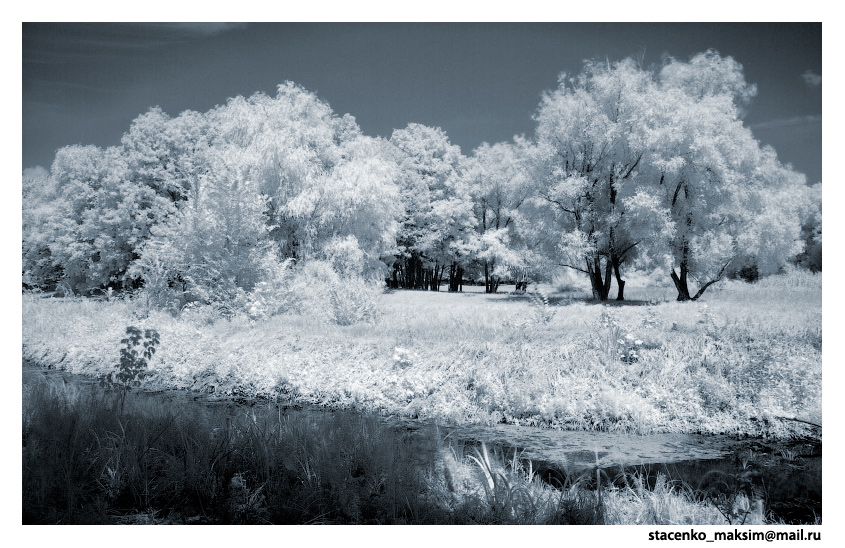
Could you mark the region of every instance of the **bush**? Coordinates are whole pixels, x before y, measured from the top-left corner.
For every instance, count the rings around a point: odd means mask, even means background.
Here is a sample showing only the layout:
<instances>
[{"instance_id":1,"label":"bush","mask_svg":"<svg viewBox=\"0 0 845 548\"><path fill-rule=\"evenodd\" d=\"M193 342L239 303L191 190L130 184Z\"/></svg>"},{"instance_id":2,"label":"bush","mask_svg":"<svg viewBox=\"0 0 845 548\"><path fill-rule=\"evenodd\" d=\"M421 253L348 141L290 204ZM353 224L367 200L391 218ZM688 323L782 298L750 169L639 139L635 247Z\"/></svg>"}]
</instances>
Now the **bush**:
<instances>
[{"instance_id":1,"label":"bush","mask_svg":"<svg viewBox=\"0 0 845 548\"><path fill-rule=\"evenodd\" d=\"M342 325L350 325L363 321L374 321L380 313L380 298L384 291L384 282L380 280L369 280L361 276L351 275L342 276L326 261L311 260L306 263L296 273L292 282L292 292L299 298L298 307L299 313L314 316L327 322Z\"/></svg>"},{"instance_id":2,"label":"bush","mask_svg":"<svg viewBox=\"0 0 845 548\"><path fill-rule=\"evenodd\" d=\"M268 254L261 263L263 274L262 279L248 296L247 301L247 313L251 320L261 319L292 310L296 304L293 292L291 271L295 261L291 257L280 263L273 256Z\"/></svg>"}]
</instances>

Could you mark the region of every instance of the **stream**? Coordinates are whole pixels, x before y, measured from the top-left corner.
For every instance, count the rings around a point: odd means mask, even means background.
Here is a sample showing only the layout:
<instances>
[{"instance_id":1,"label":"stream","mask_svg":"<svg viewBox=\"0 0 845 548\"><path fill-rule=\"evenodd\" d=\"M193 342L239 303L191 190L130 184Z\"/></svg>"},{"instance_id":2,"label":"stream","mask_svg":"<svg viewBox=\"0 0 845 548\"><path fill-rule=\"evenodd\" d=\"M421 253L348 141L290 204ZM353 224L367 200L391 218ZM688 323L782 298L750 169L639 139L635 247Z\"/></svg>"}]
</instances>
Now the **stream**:
<instances>
[{"instance_id":1,"label":"stream","mask_svg":"<svg viewBox=\"0 0 845 548\"><path fill-rule=\"evenodd\" d=\"M640 435L587 431L568 431L500 424L496 425L437 425L441 440L473 445L483 442L494 451L501 451L508 461L516 450L524 461L530 461L533 470L542 479L556 485L581 476L595 483L595 474L585 474L598 468L604 470L603 479L621 487L636 473L653 487L660 473L671 481L682 482L703 494L717 488L724 492L743 488L764 499L774 518L789 523L812 523L821 517L821 443L808 440L789 442L753 438L739 439L729 437L663 433ZM147 397L225 410L223 415L232 417L242 414L249 408L257 410L267 406L274 414L280 412L286 416L333 413L363 413L355 410L326 408L321 406L287 404L252 398L221 398L213 395L174 390L143 393ZM23 362L22 374L25 384L29 375L37 375L85 388L97 388L97 379L59 370L42 368ZM399 417L379 416L379 423L414 438L418 443L431 444L431 436L415 435L433 427L434 422ZM421 447L426 453L433 448Z\"/></svg>"}]
</instances>

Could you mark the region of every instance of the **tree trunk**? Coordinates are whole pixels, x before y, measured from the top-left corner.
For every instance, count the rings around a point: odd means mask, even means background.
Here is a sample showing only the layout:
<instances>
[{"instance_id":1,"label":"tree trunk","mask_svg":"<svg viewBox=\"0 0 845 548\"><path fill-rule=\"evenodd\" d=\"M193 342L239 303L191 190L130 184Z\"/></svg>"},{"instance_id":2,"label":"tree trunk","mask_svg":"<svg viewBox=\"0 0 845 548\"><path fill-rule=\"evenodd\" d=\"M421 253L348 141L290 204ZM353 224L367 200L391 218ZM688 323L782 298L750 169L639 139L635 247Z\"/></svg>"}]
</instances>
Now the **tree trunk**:
<instances>
[{"instance_id":1,"label":"tree trunk","mask_svg":"<svg viewBox=\"0 0 845 548\"><path fill-rule=\"evenodd\" d=\"M418 257L415 261L414 289L425 289L425 272L423 268L422 262Z\"/></svg>"},{"instance_id":2,"label":"tree trunk","mask_svg":"<svg viewBox=\"0 0 845 548\"><path fill-rule=\"evenodd\" d=\"M614 256L612 262L616 280L617 281L618 291L616 301L624 301L624 291L625 281L621 278L620 269L620 261L618 257Z\"/></svg>"},{"instance_id":3,"label":"tree trunk","mask_svg":"<svg viewBox=\"0 0 845 548\"><path fill-rule=\"evenodd\" d=\"M501 280L500 279L497 275L492 275L491 278L492 289L491 289L490 293L497 293L498 288Z\"/></svg>"},{"instance_id":4,"label":"tree trunk","mask_svg":"<svg viewBox=\"0 0 845 548\"><path fill-rule=\"evenodd\" d=\"M428 279L427 288L432 291L439 291L439 286L442 279L443 270L444 266L438 265L436 262L434 268L427 270L428 274Z\"/></svg>"},{"instance_id":5,"label":"tree trunk","mask_svg":"<svg viewBox=\"0 0 845 548\"><path fill-rule=\"evenodd\" d=\"M515 293L526 293L528 288L528 278L527 273L523 272L518 275L515 284Z\"/></svg>"},{"instance_id":6,"label":"tree trunk","mask_svg":"<svg viewBox=\"0 0 845 548\"><path fill-rule=\"evenodd\" d=\"M491 272L491 271L495 269L495 260L492 264L485 261L485 293L496 293L499 285L500 281L499 277Z\"/></svg>"},{"instance_id":7,"label":"tree trunk","mask_svg":"<svg viewBox=\"0 0 845 548\"><path fill-rule=\"evenodd\" d=\"M462 284L463 268L459 265L454 262L450 265L449 288L449 292L455 292L462 291Z\"/></svg>"},{"instance_id":8,"label":"tree trunk","mask_svg":"<svg viewBox=\"0 0 845 548\"><path fill-rule=\"evenodd\" d=\"M682 261L680 268L681 275L679 277L674 268L672 269L670 274L673 281L678 292L677 301L687 301L692 300L688 287L687 280L687 274L686 263Z\"/></svg>"},{"instance_id":9,"label":"tree trunk","mask_svg":"<svg viewBox=\"0 0 845 548\"><path fill-rule=\"evenodd\" d=\"M612 270L612 262L608 260L605 265L605 270L604 279L602 278L601 267L601 257L595 256L591 265L589 260L587 260L587 268L591 283L593 299L602 301L606 301L609 295Z\"/></svg>"},{"instance_id":10,"label":"tree trunk","mask_svg":"<svg viewBox=\"0 0 845 548\"><path fill-rule=\"evenodd\" d=\"M489 265L487 261L485 261L484 265L485 287L485 291L486 293L490 293L490 284Z\"/></svg>"},{"instance_id":11,"label":"tree trunk","mask_svg":"<svg viewBox=\"0 0 845 548\"><path fill-rule=\"evenodd\" d=\"M680 267L680 278L675 272L674 267L671 272L671 276L678 292L677 300L680 301L696 300L713 284L721 280L728 266L733 260L729 259L714 278L701 285L695 295L691 296L687 284L687 271L686 260L682 261Z\"/></svg>"}]
</instances>

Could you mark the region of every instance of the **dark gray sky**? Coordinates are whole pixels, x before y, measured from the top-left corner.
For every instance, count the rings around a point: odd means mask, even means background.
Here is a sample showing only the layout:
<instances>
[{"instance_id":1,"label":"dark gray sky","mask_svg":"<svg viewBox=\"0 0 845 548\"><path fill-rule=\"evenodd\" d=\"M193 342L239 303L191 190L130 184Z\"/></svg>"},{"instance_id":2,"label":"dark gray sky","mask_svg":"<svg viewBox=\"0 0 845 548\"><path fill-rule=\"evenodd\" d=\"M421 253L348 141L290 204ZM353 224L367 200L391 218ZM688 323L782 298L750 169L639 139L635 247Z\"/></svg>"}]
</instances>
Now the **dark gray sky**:
<instances>
[{"instance_id":1,"label":"dark gray sky","mask_svg":"<svg viewBox=\"0 0 845 548\"><path fill-rule=\"evenodd\" d=\"M822 47L821 24L686 24L666 23L644 24L360 24L124 24L23 24L23 169L40 165L49 168L57 148L72 144L116 145L134 118L156 104L174 117L187 108L203 112L232 97L262 91L275 96L276 85L289 79L316 93L339 114L352 113L366 134L386 136L411 122L441 127L466 154L482 142L504 141L519 133L534 134L533 114L543 91L555 88L559 72L579 73L584 58L606 58L613 61L645 52L645 64L658 63L664 53L683 60L710 47L744 65L746 79L759 87L745 120L759 140L776 148L780 159L806 174L810 183L821 181Z\"/></svg>"}]
</instances>

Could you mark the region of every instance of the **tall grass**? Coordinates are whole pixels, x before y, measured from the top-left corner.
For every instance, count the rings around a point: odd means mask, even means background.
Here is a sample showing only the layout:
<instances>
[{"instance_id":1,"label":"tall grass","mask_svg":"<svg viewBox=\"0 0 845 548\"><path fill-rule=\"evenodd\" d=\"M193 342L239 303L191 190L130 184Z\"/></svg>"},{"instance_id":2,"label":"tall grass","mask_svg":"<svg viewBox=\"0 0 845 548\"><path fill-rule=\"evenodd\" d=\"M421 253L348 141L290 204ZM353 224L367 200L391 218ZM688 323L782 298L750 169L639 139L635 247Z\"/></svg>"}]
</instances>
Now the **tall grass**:
<instances>
[{"instance_id":1,"label":"tall grass","mask_svg":"<svg viewBox=\"0 0 845 548\"><path fill-rule=\"evenodd\" d=\"M425 505L424 473L428 456L420 454L421 449L389 429L382 428L374 417L331 413L289 416L272 406L248 409L233 416L227 409L160 401L143 395L130 395L123 410L115 397L94 391L70 392L62 385L43 380L29 383L24 393L23 456L23 522L28 523L107 523L133 515L155 516L157 522L182 523L399 523L432 520Z\"/></svg>"},{"instance_id":2,"label":"tall grass","mask_svg":"<svg viewBox=\"0 0 845 548\"><path fill-rule=\"evenodd\" d=\"M662 480L651 490L637 474L625 479L626 487L616 487L604 472L590 471L547 484L517 452L506 456L501 449L451 442L447 445L434 428L411 432L385 427L377 417L358 414L322 412L286 412L273 405L258 404L236 410L130 392L122 409L115 394L49 380L36 371L25 378L23 398L23 523L156 523L421 524L614 524L618 523L699 524L730 522L717 507L689 489Z\"/></svg>"}]
</instances>

